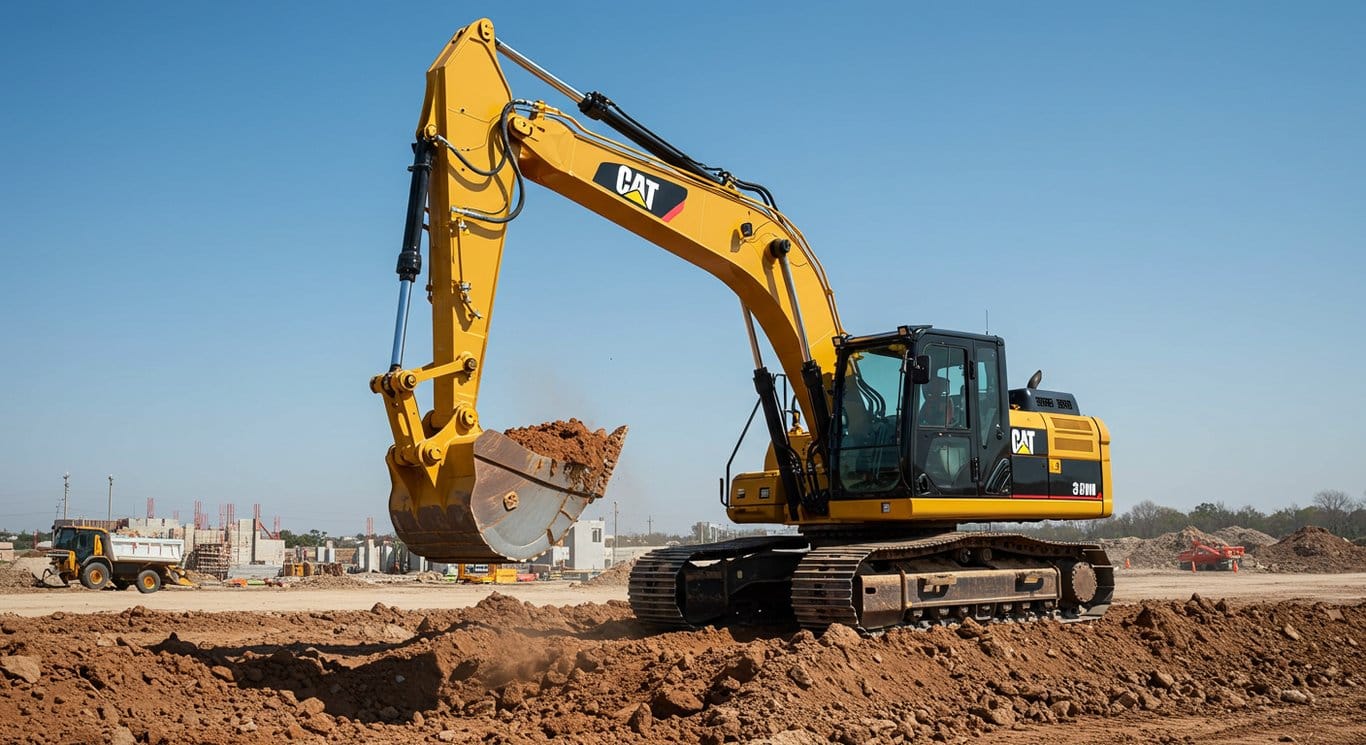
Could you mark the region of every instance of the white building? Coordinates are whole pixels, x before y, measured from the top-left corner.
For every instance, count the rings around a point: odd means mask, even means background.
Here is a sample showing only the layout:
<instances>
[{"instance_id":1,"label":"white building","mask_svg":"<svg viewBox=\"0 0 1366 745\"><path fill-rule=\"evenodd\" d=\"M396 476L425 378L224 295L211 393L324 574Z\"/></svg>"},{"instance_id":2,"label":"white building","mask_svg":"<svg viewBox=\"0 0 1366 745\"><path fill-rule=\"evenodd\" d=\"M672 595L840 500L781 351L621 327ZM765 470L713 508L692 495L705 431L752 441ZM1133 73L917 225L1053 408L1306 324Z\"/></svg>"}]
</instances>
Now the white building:
<instances>
[{"instance_id":1,"label":"white building","mask_svg":"<svg viewBox=\"0 0 1366 745\"><path fill-rule=\"evenodd\" d=\"M569 530L564 542L569 551L565 569L572 571L601 571L608 566L608 555L605 544L605 519L579 520Z\"/></svg>"}]
</instances>

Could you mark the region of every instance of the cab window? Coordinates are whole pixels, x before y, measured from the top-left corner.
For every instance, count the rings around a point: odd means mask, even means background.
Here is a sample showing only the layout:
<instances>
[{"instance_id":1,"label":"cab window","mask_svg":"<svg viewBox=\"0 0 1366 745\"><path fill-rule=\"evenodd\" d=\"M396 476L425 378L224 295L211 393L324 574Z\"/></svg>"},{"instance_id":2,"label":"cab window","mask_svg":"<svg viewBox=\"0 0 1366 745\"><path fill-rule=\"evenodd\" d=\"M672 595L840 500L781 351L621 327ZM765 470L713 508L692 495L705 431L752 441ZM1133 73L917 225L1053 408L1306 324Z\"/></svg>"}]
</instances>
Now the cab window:
<instances>
[{"instance_id":1,"label":"cab window","mask_svg":"<svg viewBox=\"0 0 1366 745\"><path fill-rule=\"evenodd\" d=\"M852 353L846 363L841 404L841 423L839 447L839 474L841 485L847 492L866 493L884 492L896 487L901 478L899 437L900 415L904 385L904 345L894 344L889 346Z\"/></svg>"},{"instance_id":2,"label":"cab window","mask_svg":"<svg viewBox=\"0 0 1366 745\"><path fill-rule=\"evenodd\" d=\"M71 550L76 547L75 538L76 532L69 529L59 529L54 540L54 549Z\"/></svg>"},{"instance_id":3,"label":"cab window","mask_svg":"<svg viewBox=\"0 0 1366 745\"><path fill-rule=\"evenodd\" d=\"M931 429L966 429L968 425L967 414L964 406L966 399L966 351L960 348L932 345L927 349L930 360L930 381L918 387L918 423L923 427Z\"/></svg>"},{"instance_id":4,"label":"cab window","mask_svg":"<svg viewBox=\"0 0 1366 745\"><path fill-rule=\"evenodd\" d=\"M916 486L919 494L964 494L976 492L971 472L971 463L974 445L971 438L971 413L967 405L971 389L967 374L968 356L967 349L931 343L924 350L929 359L929 381L914 387L918 435L915 457L917 471Z\"/></svg>"},{"instance_id":5,"label":"cab window","mask_svg":"<svg viewBox=\"0 0 1366 745\"><path fill-rule=\"evenodd\" d=\"M998 357L996 351L983 345L979 345L977 359L977 400L978 434L979 444L984 448L988 446L990 437L998 429L1001 397L998 370Z\"/></svg>"}]
</instances>

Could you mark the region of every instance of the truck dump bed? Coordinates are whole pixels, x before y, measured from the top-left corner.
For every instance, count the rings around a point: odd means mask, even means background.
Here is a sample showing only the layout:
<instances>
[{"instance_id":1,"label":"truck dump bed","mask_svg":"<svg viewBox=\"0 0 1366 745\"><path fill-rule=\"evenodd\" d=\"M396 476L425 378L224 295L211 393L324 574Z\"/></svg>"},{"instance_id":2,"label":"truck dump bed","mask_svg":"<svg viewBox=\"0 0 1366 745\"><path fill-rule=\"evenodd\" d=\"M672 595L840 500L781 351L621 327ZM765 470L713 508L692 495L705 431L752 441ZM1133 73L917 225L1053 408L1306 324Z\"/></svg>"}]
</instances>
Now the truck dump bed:
<instances>
[{"instance_id":1,"label":"truck dump bed","mask_svg":"<svg viewBox=\"0 0 1366 745\"><path fill-rule=\"evenodd\" d=\"M115 534L110 534L111 545L110 549L114 559L120 561L151 563L178 564L182 562L184 543L179 539L153 538Z\"/></svg>"}]
</instances>

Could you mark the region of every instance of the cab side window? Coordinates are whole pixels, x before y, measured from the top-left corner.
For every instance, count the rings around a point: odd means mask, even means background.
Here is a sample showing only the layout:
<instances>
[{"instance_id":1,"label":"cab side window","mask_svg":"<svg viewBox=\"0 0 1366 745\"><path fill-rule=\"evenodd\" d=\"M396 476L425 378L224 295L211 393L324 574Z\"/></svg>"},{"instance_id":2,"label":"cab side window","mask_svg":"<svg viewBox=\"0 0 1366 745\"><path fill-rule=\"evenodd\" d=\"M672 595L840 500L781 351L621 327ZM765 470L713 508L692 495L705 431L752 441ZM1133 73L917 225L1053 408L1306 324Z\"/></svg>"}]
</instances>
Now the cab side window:
<instances>
[{"instance_id":1,"label":"cab side window","mask_svg":"<svg viewBox=\"0 0 1366 745\"><path fill-rule=\"evenodd\" d=\"M980 446L984 448L988 446L990 437L994 436L1000 408L1000 388L998 358L996 350L979 345L976 373L977 387L976 395L977 399L978 437Z\"/></svg>"},{"instance_id":2,"label":"cab side window","mask_svg":"<svg viewBox=\"0 0 1366 745\"><path fill-rule=\"evenodd\" d=\"M966 406L966 350L933 344L928 350L931 363L930 382L918 386L918 423L924 427L943 429L966 429L968 425Z\"/></svg>"}]
</instances>

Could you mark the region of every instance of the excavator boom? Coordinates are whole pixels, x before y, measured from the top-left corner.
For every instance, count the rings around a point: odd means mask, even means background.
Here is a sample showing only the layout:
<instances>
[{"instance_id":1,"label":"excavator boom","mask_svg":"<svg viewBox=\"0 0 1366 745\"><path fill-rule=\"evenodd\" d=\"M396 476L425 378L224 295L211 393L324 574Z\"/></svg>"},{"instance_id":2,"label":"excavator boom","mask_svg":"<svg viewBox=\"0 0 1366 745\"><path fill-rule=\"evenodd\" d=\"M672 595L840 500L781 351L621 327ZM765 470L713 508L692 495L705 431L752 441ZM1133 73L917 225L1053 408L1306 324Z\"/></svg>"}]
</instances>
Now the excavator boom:
<instances>
[{"instance_id":1,"label":"excavator boom","mask_svg":"<svg viewBox=\"0 0 1366 745\"><path fill-rule=\"evenodd\" d=\"M372 379L371 388L384 396L395 443L386 457L393 485L389 510L399 536L417 553L442 561L524 560L545 551L601 492L583 488L569 471L584 466L546 458L481 425L477 400L507 226L521 211L526 180L546 186L716 276L737 294L764 384L773 381L760 359L754 323L764 330L788 379L808 381L806 395L797 397L807 421L822 427L829 417L829 370L834 358L832 339L843 333L825 274L797 228L773 206L765 189L755 189L767 202L744 195L741 186L757 187L697 163L633 120L602 94L581 94L494 37L492 23L482 19L459 31L430 67L414 151L409 206L398 266L400 294L390 371ZM595 135L567 114L546 104L514 99L499 64L500 52L575 99L582 110L618 128L650 153ZM421 235L428 235L428 296L432 307L433 361L419 368L402 365L410 294L422 269ZM799 453L785 453L791 490L798 491ZM433 407L421 413L413 391L430 381ZM786 436L775 395L770 394L770 429ZM606 488L606 477L591 480L594 487Z\"/></svg>"}]
</instances>

